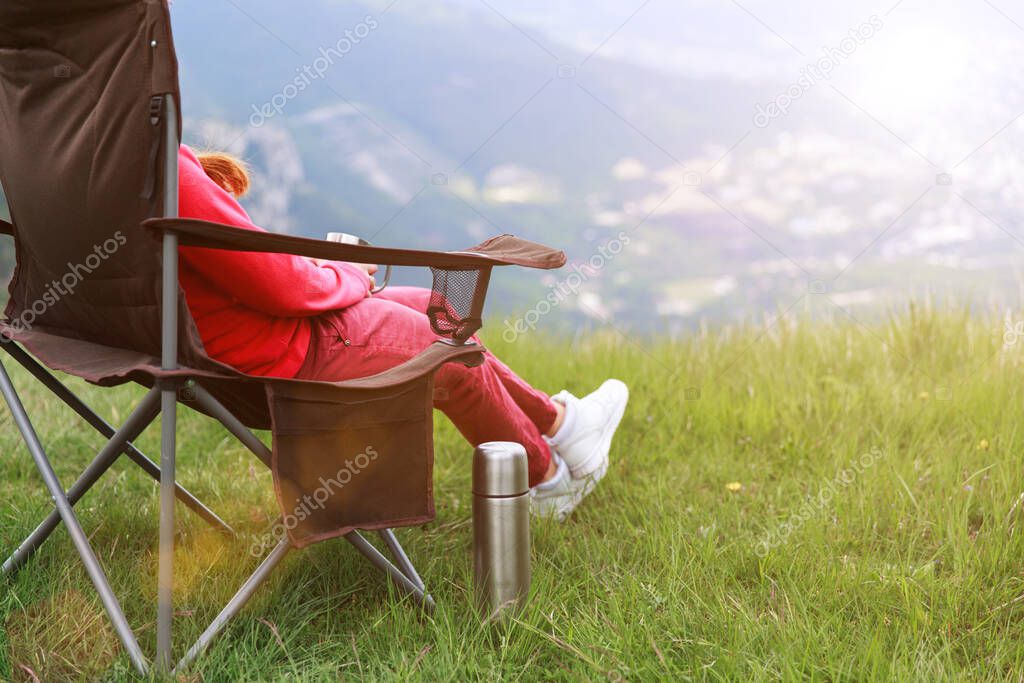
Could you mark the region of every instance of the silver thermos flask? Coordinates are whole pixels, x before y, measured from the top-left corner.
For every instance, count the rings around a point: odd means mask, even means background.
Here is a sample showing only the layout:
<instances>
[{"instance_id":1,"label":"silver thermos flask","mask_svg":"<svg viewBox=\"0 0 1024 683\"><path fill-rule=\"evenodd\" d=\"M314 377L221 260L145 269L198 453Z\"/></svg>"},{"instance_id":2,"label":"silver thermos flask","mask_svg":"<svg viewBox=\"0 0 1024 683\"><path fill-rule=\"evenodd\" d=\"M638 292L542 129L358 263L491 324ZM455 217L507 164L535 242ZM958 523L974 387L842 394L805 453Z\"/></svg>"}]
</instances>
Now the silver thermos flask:
<instances>
[{"instance_id":1,"label":"silver thermos flask","mask_svg":"<svg viewBox=\"0 0 1024 683\"><path fill-rule=\"evenodd\" d=\"M498 619L507 608L517 609L526 604L531 584L530 538L530 507L527 456L522 444L508 442L486 442L476 448L473 460L473 482L474 578L477 603L487 620Z\"/></svg>"}]
</instances>

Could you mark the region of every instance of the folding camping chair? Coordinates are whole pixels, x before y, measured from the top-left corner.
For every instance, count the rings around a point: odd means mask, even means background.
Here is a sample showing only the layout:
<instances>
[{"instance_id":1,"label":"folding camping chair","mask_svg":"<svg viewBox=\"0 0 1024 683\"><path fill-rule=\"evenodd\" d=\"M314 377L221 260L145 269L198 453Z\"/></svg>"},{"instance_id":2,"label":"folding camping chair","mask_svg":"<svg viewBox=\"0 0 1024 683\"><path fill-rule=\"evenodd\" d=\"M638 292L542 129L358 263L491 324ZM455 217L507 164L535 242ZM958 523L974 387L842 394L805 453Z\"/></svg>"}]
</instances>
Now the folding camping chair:
<instances>
[{"instance_id":1,"label":"folding camping chair","mask_svg":"<svg viewBox=\"0 0 1024 683\"><path fill-rule=\"evenodd\" d=\"M434 603L391 529L432 519L432 386L434 371L446 362L482 363L482 348L471 336L479 329L491 269L502 264L554 269L566 261L561 252L505 235L462 252L441 253L351 245L251 231L202 221L178 219L177 156L181 124L176 61L165 0L0 0L0 173L13 221L0 227L14 238L18 265L12 279L1 348L109 440L68 490L61 484L3 363L0 367L0 389L56 508L3 565L4 576L17 571L63 521L135 670L144 675L150 667L72 508L122 453L158 481L160 503L156 669L172 669L172 596L175 498L226 534L231 528L175 481L177 403L214 417L272 470L281 515L341 469L344 459L372 444L378 456L322 505L292 527L176 665L186 667L232 619L291 549L342 536L426 610ZM178 246L282 253L344 261L430 267L434 277L428 316L439 340L417 357L382 374L346 382L326 383L247 376L206 356L178 283ZM109 425L46 369L68 373L105 387L134 381L150 389L120 428ZM131 443L159 414L162 425L159 466ZM360 530L378 530L394 564L360 534ZM250 429L271 429L273 448L268 448Z\"/></svg>"}]
</instances>

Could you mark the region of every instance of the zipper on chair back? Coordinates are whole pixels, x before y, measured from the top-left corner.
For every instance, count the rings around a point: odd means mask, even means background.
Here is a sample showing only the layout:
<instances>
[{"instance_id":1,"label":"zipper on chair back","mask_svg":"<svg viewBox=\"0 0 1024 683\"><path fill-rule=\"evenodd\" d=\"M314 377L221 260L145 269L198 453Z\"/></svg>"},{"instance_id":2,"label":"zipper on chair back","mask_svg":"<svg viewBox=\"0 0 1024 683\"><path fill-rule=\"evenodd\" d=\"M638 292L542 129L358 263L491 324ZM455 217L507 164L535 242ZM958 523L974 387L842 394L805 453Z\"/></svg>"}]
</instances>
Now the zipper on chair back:
<instances>
[{"instance_id":1,"label":"zipper on chair back","mask_svg":"<svg viewBox=\"0 0 1024 683\"><path fill-rule=\"evenodd\" d=\"M147 163L147 170L140 197L146 199L151 198L155 189L156 175L156 167L161 140L160 127L164 112L164 95L155 95L150 98L148 110L151 124L154 128Z\"/></svg>"}]
</instances>

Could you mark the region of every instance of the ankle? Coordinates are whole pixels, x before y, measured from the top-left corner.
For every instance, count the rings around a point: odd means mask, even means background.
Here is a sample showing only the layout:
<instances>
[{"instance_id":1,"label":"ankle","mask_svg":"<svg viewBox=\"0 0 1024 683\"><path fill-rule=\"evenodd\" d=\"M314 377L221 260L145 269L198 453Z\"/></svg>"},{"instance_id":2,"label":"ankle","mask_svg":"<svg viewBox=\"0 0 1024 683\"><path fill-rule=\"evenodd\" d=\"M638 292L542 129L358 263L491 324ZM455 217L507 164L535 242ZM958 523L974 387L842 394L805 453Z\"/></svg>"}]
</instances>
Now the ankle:
<instances>
[{"instance_id":1,"label":"ankle","mask_svg":"<svg viewBox=\"0 0 1024 683\"><path fill-rule=\"evenodd\" d=\"M558 468L557 464L556 459L552 456L549 461L549 465L543 477L539 483L543 484L544 483L549 481L556 476L558 472Z\"/></svg>"},{"instance_id":2,"label":"ankle","mask_svg":"<svg viewBox=\"0 0 1024 683\"><path fill-rule=\"evenodd\" d=\"M551 402L556 412L556 416L554 421L549 429L544 435L550 438L554 437L564 423L566 415L566 409L564 405L558 401L552 399Z\"/></svg>"},{"instance_id":3,"label":"ankle","mask_svg":"<svg viewBox=\"0 0 1024 683\"><path fill-rule=\"evenodd\" d=\"M560 401L554 398L552 401L558 412L558 418L546 435L550 446L556 451L571 436L576 426L576 419L577 407L574 401Z\"/></svg>"},{"instance_id":4,"label":"ankle","mask_svg":"<svg viewBox=\"0 0 1024 683\"><path fill-rule=\"evenodd\" d=\"M558 479L563 475L563 471L567 474L567 468L564 462L556 455L552 453L548 468L542 480L535 485L535 488L541 488L550 487Z\"/></svg>"}]
</instances>

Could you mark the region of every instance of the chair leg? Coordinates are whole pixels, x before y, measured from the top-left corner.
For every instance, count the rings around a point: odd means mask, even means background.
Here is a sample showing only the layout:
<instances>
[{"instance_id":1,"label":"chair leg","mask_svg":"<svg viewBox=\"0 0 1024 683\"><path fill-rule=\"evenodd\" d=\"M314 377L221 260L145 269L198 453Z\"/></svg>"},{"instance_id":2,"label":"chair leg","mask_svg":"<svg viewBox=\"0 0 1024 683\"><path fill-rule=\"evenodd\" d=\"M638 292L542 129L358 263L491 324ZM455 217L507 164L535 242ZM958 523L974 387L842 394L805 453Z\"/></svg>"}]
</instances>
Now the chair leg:
<instances>
[{"instance_id":1,"label":"chair leg","mask_svg":"<svg viewBox=\"0 0 1024 683\"><path fill-rule=\"evenodd\" d=\"M176 446L176 423L177 389L164 387L160 390L161 402L161 418L160 505L158 580L157 639L156 669L168 672L172 666L173 580L174 538L175 525L174 521Z\"/></svg>"},{"instance_id":2,"label":"chair leg","mask_svg":"<svg viewBox=\"0 0 1024 683\"><path fill-rule=\"evenodd\" d=\"M392 529L381 529L378 533L383 540L402 571L420 590L425 590L425 586L411 561L398 541Z\"/></svg>"},{"instance_id":3,"label":"chair leg","mask_svg":"<svg viewBox=\"0 0 1024 683\"><path fill-rule=\"evenodd\" d=\"M375 566L386 574L400 590L410 596L428 613L432 613L435 607L434 600L420 588L401 571L395 566L357 531L352 531L345 535L346 539Z\"/></svg>"},{"instance_id":4,"label":"chair leg","mask_svg":"<svg viewBox=\"0 0 1024 683\"><path fill-rule=\"evenodd\" d=\"M279 542L267 557L246 581L204 632L200 636L179 662L172 673L177 673L185 669L202 653L224 628L230 620L234 618L251 598L260 585L266 580L291 549L290 541L286 538Z\"/></svg>"},{"instance_id":5,"label":"chair leg","mask_svg":"<svg viewBox=\"0 0 1024 683\"><path fill-rule=\"evenodd\" d=\"M120 428L100 451L95 458L65 494L70 505L74 506L120 456L125 443L137 437L152 421L156 417L158 397L156 390L152 390L145 397ZM61 514L55 509L47 517L2 565L2 575L11 575L23 566L57 527L61 520Z\"/></svg>"},{"instance_id":6,"label":"chair leg","mask_svg":"<svg viewBox=\"0 0 1024 683\"><path fill-rule=\"evenodd\" d=\"M147 673L148 667L134 634L127 622L119 603L59 481L49 462L32 424L4 366L0 362L0 390L24 439L30 453L49 491L57 509L85 566L86 570L117 633L137 672L144 677Z\"/></svg>"},{"instance_id":7,"label":"chair leg","mask_svg":"<svg viewBox=\"0 0 1024 683\"><path fill-rule=\"evenodd\" d=\"M194 388L196 393L196 400L210 415L216 419L247 448L263 462L268 468L272 468L272 451L228 409L203 387L197 383Z\"/></svg>"},{"instance_id":8,"label":"chair leg","mask_svg":"<svg viewBox=\"0 0 1024 683\"><path fill-rule=\"evenodd\" d=\"M32 375L101 434L108 439L114 438L115 430L76 395L42 366L23 349L11 341L0 345L5 350ZM176 491L177 499L210 524L227 535L234 536L234 530L216 514L210 510L186 489L178 485ZM123 452L147 474L155 480L159 480L160 472L159 467L130 442L123 445Z\"/></svg>"}]
</instances>

